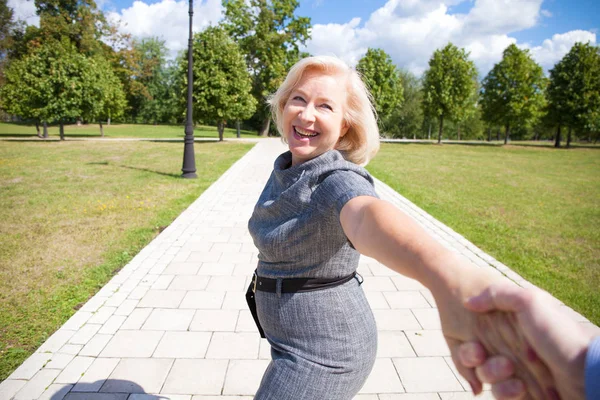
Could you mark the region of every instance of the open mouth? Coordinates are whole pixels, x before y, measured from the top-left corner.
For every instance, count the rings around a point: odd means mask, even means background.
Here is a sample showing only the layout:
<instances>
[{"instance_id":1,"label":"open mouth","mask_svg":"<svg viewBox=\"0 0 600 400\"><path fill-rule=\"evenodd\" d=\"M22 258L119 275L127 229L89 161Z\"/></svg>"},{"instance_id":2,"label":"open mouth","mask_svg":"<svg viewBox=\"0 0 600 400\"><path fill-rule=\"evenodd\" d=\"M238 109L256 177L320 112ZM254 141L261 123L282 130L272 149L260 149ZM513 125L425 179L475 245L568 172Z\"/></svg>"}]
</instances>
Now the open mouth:
<instances>
[{"instance_id":1,"label":"open mouth","mask_svg":"<svg viewBox=\"0 0 600 400\"><path fill-rule=\"evenodd\" d=\"M311 130L307 130L296 126L294 126L294 131L299 137L304 138L311 138L316 136L320 133Z\"/></svg>"}]
</instances>

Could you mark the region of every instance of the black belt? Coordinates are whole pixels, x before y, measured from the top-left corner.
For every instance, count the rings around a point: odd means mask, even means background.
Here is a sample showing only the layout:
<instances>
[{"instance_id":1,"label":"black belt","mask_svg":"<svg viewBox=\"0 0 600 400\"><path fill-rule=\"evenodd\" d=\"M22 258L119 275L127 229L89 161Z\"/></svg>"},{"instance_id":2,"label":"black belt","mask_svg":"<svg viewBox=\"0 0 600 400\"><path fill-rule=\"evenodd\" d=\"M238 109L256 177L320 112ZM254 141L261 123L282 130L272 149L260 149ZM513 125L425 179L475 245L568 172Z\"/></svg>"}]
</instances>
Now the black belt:
<instances>
[{"instance_id":1,"label":"black belt","mask_svg":"<svg viewBox=\"0 0 600 400\"><path fill-rule=\"evenodd\" d=\"M280 293L287 293L306 292L327 289L343 284L354 278L358 274L355 272L347 276L340 278L333 279L313 278L290 278L280 279L281 283L281 288ZM277 291L277 285L278 279L267 278L258 276L255 272L252 283L253 291L259 290L260 291L276 293ZM362 283L362 279L358 281Z\"/></svg>"},{"instance_id":2,"label":"black belt","mask_svg":"<svg viewBox=\"0 0 600 400\"><path fill-rule=\"evenodd\" d=\"M333 279L309 278L294 278L280 279L281 285L280 293L287 293L306 292L320 290L334 287L345 283L356 277L360 285L363 281L361 275L355 272L350 275L341 278ZM246 294L246 299L253 318L259 331L261 337L265 339L265 335L258 318L254 293L258 290L262 291L275 293L278 292L277 287L278 279L259 277L255 272L251 283Z\"/></svg>"}]
</instances>

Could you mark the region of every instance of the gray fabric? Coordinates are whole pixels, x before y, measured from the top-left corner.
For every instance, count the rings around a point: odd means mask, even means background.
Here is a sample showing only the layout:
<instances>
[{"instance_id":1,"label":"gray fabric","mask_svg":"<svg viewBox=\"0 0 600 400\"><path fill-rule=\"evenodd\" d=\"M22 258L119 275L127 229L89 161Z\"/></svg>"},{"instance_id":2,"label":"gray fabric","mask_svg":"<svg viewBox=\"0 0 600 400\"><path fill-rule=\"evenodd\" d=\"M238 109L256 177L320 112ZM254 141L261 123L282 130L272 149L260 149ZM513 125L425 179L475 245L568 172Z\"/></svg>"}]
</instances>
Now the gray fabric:
<instances>
[{"instance_id":1,"label":"gray fabric","mask_svg":"<svg viewBox=\"0 0 600 400\"><path fill-rule=\"evenodd\" d=\"M377 344L377 333L374 318L362 289L356 279L337 287L313 292L280 294L257 291L256 298L258 315L270 345L272 358L255 397L259 400L339 400L352 399L364 384L374 364ZM339 221L339 213L348 200L361 195L376 196L372 179L365 169L344 160L339 152L334 150L291 168L291 153L285 152L275 162L274 170L261 195L249 223L249 230L259 251L258 275L274 278L302 277L323 278L338 278L354 272L358 265L359 253L350 246Z\"/></svg>"}]
</instances>

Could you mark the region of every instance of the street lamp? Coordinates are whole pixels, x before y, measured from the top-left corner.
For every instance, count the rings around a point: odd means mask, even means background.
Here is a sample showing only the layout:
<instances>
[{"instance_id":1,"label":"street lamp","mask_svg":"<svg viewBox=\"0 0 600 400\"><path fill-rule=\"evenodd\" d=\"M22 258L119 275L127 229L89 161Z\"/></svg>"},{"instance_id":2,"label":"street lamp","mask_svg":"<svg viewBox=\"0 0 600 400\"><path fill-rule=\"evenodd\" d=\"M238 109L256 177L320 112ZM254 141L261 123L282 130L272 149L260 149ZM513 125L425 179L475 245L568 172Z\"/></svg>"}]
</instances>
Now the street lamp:
<instances>
[{"instance_id":1,"label":"street lamp","mask_svg":"<svg viewBox=\"0 0 600 400\"><path fill-rule=\"evenodd\" d=\"M182 172L182 178L197 178L196 172L194 148L193 123L192 112L192 94L193 80L192 29L193 5L193 0L189 0L189 29L188 52L188 76L187 99L187 108L184 144L184 154Z\"/></svg>"}]
</instances>

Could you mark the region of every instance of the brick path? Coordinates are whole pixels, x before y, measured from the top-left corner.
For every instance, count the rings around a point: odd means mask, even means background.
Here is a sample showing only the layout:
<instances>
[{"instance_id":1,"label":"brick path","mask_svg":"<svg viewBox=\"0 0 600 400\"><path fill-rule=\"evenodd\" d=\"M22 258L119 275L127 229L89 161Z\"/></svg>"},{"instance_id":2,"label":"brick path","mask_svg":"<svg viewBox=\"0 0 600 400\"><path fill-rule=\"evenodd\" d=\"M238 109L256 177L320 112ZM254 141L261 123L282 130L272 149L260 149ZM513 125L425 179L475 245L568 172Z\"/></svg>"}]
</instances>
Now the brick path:
<instances>
[{"instance_id":1,"label":"brick path","mask_svg":"<svg viewBox=\"0 0 600 400\"><path fill-rule=\"evenodd\" d=\"M251 399L269 359L269 344L260 339L245 303L244 293L257 260L257 253L246 228L254 204L269 175L275 157L285 149L279 140L262 140L250 152L233 166L53 335L0 386L0 399L105 400L150 400L166 398L176 400ZM394 273L374 260L363 257L358 270L365 277L364 288L374 312L379 332L378 357L372 374L356 400L429 399L469 399L468 385L454 370L442 335L434 301L429 291L417 282ZM395 204L418 221L443 244L463 254L479 266L504 274L524 286L531 284L377 180L376 186L381 197ZM584 317L565 307L575 319L593 327ZM482 398L492 398L488 391Z\"/></svg>"}]
</instances>

